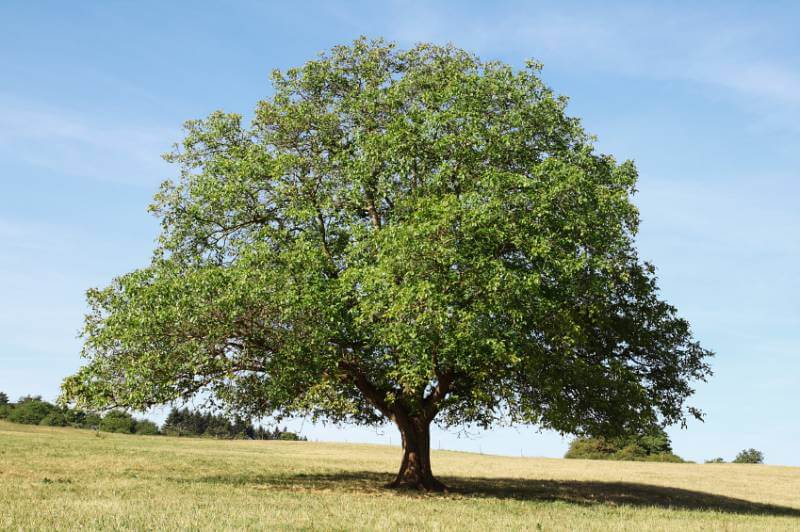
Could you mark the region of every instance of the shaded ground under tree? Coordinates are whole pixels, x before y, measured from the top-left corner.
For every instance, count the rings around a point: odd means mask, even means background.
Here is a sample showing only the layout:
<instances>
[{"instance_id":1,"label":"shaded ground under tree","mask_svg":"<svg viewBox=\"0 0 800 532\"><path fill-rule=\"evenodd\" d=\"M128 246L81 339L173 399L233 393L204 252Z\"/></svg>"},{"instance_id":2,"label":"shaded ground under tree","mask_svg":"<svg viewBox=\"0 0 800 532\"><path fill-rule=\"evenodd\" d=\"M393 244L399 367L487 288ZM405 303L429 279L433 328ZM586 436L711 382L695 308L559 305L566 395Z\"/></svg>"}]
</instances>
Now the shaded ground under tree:
<instances>
[{"instance_id":1,"label":"shaded ground under tree","mask_svg":"<svg viewBox=\"0 0 800 532\"><path fill-rule=\"evenodd\" d=\"M765 515L800 518L800 508L760 503L722 495L680 488L637 483L592 481L442 476L442 481L451 487L447 495L438 495L410 490L406 492L409 496L479 497L531 501L557 501L580 505L625 505L637 507L658 507L672 509L707 511L747 515ZM389 474L370 471L281 475L260 474L220 475L205 476L189 482L241 485L260 485L276 489L335 490L367 492L381 492L393 477Z\"/></svg>"}]
</instances>

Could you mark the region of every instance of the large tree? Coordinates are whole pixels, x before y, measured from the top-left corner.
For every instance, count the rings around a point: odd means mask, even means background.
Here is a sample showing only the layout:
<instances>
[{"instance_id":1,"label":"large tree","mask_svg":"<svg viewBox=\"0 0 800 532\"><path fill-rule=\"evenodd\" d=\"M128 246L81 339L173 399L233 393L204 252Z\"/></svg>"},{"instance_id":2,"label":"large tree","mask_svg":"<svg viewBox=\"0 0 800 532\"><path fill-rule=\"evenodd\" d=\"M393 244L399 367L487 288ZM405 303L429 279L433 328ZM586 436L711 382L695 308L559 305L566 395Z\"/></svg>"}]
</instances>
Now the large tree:
<instances>
[{"instance_id":1,"label":"large tree","mask_svg":"<svg viewBox=\"0 0 800 532\"><path fill-rule=\"evenodd\" d=\"M686 403L693 381L709 375L705 351L692 338L688 324L658 295L653 266L639 260L634 244L639 215L631 200L637 176L634 165L597 152L577 119L565 115L566 101L542 83L536 62L518 70L499 62L486 62L456 47L421 44L409 50L362 38L347 46L339 46L300 67L273 73L273 95L259 102L249 126L238 115L219 112L187 123L185 138L167 158L181 167L180 180L164 182L150 209L161 219L162 232L150 266L116 278L108 288L88 291L90 309L84 330L86 366L64 382L62 399L91 407L147 407L200 393L219 401L241 416L304 414L333 421L366 424L396 423L405 451L394 485L443 490L431 472L429 425L523 423L579 435L633 432L701 415Z\"/></svg>"}]
</instances>

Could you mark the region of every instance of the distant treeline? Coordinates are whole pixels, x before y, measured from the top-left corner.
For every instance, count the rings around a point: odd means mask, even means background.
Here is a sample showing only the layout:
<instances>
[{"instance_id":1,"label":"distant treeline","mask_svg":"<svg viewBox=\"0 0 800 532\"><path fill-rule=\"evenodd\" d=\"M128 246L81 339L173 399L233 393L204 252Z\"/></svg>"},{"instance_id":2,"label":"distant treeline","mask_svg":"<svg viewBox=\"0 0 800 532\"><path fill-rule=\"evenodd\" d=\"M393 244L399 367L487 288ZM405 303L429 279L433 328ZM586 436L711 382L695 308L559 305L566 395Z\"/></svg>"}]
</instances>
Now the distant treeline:
<instances>
[{"instance_id":1,"label":"distant treeline","mask_svg":"<svg viewBox=\"0 0 800 532\"><path fill-rule=\"evenodd\" d=\"M15 403L10 402L6 393L0 391L0 419L23 424L83 428L108 432L132 434L207 437L230 439L282 440L305 441L305 438L284 429L275 428L271 430L242 419L229 420L225 416L191 410L187 408L171 410L162 427L147 419L137 418L126 412L119 410L111 410L103 414L58 406L43 400L41 396L23 396Z\"/></svg>"},{"instance_id":2,"label":"distant treeline","mask_svg":"<svg viewBox=\"0 0 800 532\"><path fill-rule=\"evenodd\" d=\"M232 439L237 438L264 440L284 440L303 441L307 439L299 436L295 433L276 427L272 430L260 426L256 427L242 419L235 419L231 421L224 416L190 410L186 408L180 409L172 408L162 427L162 432L167 435L180 436L201 436Z\"/></svg>"}]
</instances>

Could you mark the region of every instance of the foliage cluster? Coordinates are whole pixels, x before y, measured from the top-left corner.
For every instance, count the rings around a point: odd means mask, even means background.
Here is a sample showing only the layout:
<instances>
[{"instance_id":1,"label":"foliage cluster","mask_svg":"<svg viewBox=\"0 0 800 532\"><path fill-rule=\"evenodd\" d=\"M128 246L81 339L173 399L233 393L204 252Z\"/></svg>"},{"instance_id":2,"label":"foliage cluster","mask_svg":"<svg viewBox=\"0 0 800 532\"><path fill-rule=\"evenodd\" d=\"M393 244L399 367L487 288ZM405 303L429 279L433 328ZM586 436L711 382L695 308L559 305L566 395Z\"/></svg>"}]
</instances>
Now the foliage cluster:
<instances>
[{"instance_id":1,"label":"foliage cluster","mask_svg":"<svg viewBox=\"0 0 800 532\"><path fill-rule=\"evenodd\" d=\"M623 436L613 438L595 437L589 437L577 438L572 441L565 457L571 459L590 459L613 460L644 461L675 462L679 463L685 461L673 453L669 437L663 429L657 429L643 434Z\"/></svg>"},{"instance_id":2,"label":"foliage cluster","mask_svg":"<svg viewBox=\"0 0 800 532\"><path fill-rule=\"evenodd\" d=\"M753 448L749 448L741 451L734 459L732 463L749 464L762 464L764 461L764 454L760 451Z\"/></svg>"},{"instance_id":3,"label":"foliage cluster","mask_svg":"<svg viewBox=\"0 0 800 532\"><path fill-rule=\"evenodd\" d=\"M100 429L106 432L131 434L135 432L136 426L136 421L129 413L118 410L111 410L102 419L99 426Z\"/></svg>"},{"instance_id":4,"label":"foliage cluster","mask_svg":"<svg viewBox=\"0 0 800 532\"><path fill-rule=\"evenodd\" d=\"M745 449L738 453L736 457L732 461L732 463L743 464L764 464L764 454L760 451L753 448ZM711 464L726 463L724 459L720 457L716 457L705 461L706 464Z\"/></svg>"}]
</instances>

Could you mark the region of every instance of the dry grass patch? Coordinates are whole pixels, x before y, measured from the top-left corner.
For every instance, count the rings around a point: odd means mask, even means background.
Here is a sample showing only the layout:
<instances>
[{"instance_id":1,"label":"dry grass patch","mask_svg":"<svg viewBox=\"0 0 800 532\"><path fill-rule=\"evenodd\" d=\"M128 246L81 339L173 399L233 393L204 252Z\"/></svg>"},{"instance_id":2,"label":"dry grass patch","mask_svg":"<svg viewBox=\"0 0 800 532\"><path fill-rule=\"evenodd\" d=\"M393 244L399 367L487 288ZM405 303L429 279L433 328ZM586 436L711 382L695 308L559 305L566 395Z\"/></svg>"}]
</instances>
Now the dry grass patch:
<instances>
[{"instance_id":1,"label":"dry grass patch","mask_svg":"<svg viewBox=\"0 0 800 532\"><path fill-rule=\"evenodd\" d=\"M188 529L201 530L255 528L312 529L487 530L491 529L600 530L687 529L724 530L800 530L800 468L725 464L670 464L496 457L443 451L433 453L435 472L454 489L445 496L386 490L381 486L392 479L399 461L400 449L381 446L269 441L226 441L114 435L79 430L31 427L0 422L0 529Z\"/></svg>"}]
</instances>

